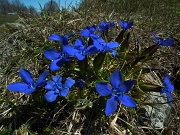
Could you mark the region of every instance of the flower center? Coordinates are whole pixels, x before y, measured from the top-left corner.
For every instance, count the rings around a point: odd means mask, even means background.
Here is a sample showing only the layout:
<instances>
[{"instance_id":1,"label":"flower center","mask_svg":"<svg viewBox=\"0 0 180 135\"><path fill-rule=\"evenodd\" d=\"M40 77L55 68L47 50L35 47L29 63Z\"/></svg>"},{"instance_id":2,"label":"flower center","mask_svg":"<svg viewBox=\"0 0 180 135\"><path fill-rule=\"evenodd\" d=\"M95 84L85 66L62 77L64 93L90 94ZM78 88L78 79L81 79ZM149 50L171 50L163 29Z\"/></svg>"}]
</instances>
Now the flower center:
<instances>
[{"instance_id":1,"label":"flower center","mask_svg":"<svg viewBox=\"0 0 180 135\"><path fill-rule=\"evenodd\" d=\"M56 94L60 94L60 91L62 91L62 85L58 85L56 82L55 87L55 92Z\"/></svg>"},{"instance_id":2,"label":"flower center","mask_svg":"<svg viewBox=\"0 0 180 135\"><path fill-rule=\"evenodd\" d=\"M35 91L36 87L36 83L34 82L31 84L29 84L30 88L34 89Z\"/></svg>"},{"instance_id":3,"label":"flower center","mask_svg":"<svg viewBox=\"0 0 180 135\"><path fill-rule=\"evenodd\" d=\"M86 50L84 49L80 51L80 55L81 53L84 57L86 53Z\"/></svg>"},{"instance_id":4,"label":"flower center","mask_svg":"<svg viewBox=\"0 0 180 135\"><path fill-rule=\"evenodd\" d=\"M112 91L112 95L116 96L120 96L123 95L123 92L118 91L118 90L113 88Z\"/></svg>"},{"instance_id":5,"label":"flower center","mask_svg":"<svg viewBox=\"0 0 180 135\"><path fill-rule=\"evenodd\" d=\"M69 57L69 56L66 52L62 52L61 55L64 59L65 58Z\"/></svg>"}]
</instances>

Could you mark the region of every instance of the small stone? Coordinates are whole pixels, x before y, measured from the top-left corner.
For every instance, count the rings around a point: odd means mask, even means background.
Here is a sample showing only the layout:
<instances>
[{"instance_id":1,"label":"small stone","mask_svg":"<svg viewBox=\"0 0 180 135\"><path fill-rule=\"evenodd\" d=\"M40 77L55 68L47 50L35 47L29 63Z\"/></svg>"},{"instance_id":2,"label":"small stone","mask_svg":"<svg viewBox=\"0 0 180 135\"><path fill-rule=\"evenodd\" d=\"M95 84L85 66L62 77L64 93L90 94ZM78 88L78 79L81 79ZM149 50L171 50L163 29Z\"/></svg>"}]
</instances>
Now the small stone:
<instances>
[{"instance_id":1,"label":"small stone","mask_svg":"<svg viewBox=\"0 0 180 135\"><path fill-rule=\"evenodd\" d=\"M160 129L164 128L165 123L166 125L166 120L168 117L170 113L171 107L166 103L167 101L166 97L164 95L160 95L160 93L158 92L149 92L149 95L146 100L147 103L152 103L151 107L150 105L146 105L140 108L139 111L142 115L143 116L145 116L143 121L146 122L154 128L156 129Z\"/></svg>"}]
</instances>

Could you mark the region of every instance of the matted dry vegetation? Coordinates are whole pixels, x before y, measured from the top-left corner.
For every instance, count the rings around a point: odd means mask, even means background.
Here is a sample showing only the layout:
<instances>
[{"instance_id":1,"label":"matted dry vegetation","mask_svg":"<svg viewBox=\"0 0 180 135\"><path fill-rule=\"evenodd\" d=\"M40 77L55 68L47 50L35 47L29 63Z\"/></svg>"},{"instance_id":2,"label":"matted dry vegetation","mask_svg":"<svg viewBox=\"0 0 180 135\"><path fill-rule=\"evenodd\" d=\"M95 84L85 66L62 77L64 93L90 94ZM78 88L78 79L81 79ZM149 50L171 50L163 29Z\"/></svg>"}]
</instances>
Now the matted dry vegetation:
<instances>
[{"instance_id":1,"label":"matted dry vegetation","mask_svg":"<svg viewBox=\"0 0 180 135\"><path fill-rule=\"evenodd\" d=\"M72 134L95 135L107 134L114 135L142 134L175 135L180 134L180 123L179 119L180 115L180 105L179 101L180 97L180 25L180 3L176 0L138 0L134 1L130 0L123 1L117 0L84 0L77 9L72 9L72 11L62 10L56 13L48 13L44 12L41 16L35 17L20 17L18 22L24 25L24 29L5 36L0 41L0 52L1 61L0 68L0 93L0 134L4 135L15 134L19 135L28 134L55 134L59 135L64 134ZM133 33L131 39L133 43L137 43L137 38L140 43L141 50L142 49L153 44L149 39L152 31L156 32L159 37L163 38L170 37L175 40L175 44L168 48L163 48L157 52L153 60L145 64L148 66L152 66L160 68L161 70L154 73L161 82L166 72L170 73L172 81L175 86L175 91L173 94L175 100L171 112L168 123L163 130L156 130L149 126L142 126L137 113L132 110L122 106L120 111L109 117L98 116L102 114L93 114L95 108L101 110L104 106L100 104L101 97L98 102L86 100L79 101L79 107L78 105L74 108L65 100L60 98L54 103L48 105L49 110L45 110L44 108L39 108L38 104L33 104L31 96L18 93L9 92L6 88L7 84L20 80L18 73L19 69L23 67L30 69L35 78L43 71L48 68L48 60L43 55L43 51L49 47L54 48L59 47L59 43L50 41L46 38L51 34L56 33L63 35L74 32L78 33L82 29L88 25L94 24L98 25L101 21L108 20L117 22L121 19L130 21L134 21L134 25L132 29ZM155 79L144 78L153 84L157 82ZM111 38L118 34L116 31L111 31ZM70 42L74 41L76 37L71 37ZM90 105L93 104L94 108L92 110ZM66 72L63 68L61 72ZM132 129L131 131L126 129Z\"/></svg>"}]
</instances>

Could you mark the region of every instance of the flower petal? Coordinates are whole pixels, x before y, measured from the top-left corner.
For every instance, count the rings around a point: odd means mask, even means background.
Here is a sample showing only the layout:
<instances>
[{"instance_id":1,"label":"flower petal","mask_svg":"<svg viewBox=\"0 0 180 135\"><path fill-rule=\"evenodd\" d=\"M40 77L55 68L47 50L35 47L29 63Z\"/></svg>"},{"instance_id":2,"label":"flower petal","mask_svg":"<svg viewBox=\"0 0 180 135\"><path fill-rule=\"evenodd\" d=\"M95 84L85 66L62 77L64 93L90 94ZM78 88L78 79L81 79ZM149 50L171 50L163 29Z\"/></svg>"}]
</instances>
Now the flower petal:
<instances>
[{"instance_id":1,"label":"flower petal","mask_svg":"<svg viewBox=\"0 0 180 135\"><path fill-rule=\"evenodd\" d=\"M70 88L74 85L75 81L72 79L68 77L67 79L66 77L66 80L64 84L63 85L64 88Z\"/></svg>"},{"instance_id":2,"label":"flower petal","mask_svg":"<svg viewBox=\"0 0 180 135\"><path fill-rule=\"evenodd\" d=\"M167 40L163 40L162 43L163 46L170 46L174 44L174 40L172 39L165 39Z\"/></svg>"},{"instance_id":3,"label":"flower petal","mask_svg":"<svg viewBox=\"0 0 180 135\"><path fill-rule=\"evenodd\" d=\"M103 51L103 48L106 44L106 42L101 38L97 39L94 40L94 45L97 49L101 51L102 49Z\"/></svg>"},{"instance_id":4,"label":"flower petal","mask_svg":"<svg viewBox=\"0 0 180 135\"><path fill-rule=\"evenodd\" d=\"M49 80L45 83L47 84L43 87L47 90L54 91L56 87L55 84L55 82L51 80Z\"/></svg>"},{"instance_id":5,"label":"flower petal","mask_svg":"<svg viewBox=\"0 0 180 135\"><path fill-rule=\"evenodd\" d=\"M118 89L118 91L126 93L128 93L128 92L135 83L135 81L129 80L125 81L120 85L120 87Z\"/></svg>"},{"instance_id":6,"label":"flower petal","mask_svg":"<svg viewBox=\"0 0 180 135\"><path fill-rule=\"evenodd\" d=\"M154 40L159 40L159 39L153 31L152 34L154 38Z\"/></svg>"},{"instance_id":7,"label":"flower petal","mask_svg":"<svg viewBox=\"0 0 180 135\"><path fill-rule=\"evenodd\" d=\"M110 82L113 88L117 89L120 85L122 81L122 74L121 74L120 70L116 70L111 74L110 78Z\"/></svg>"},{"instance_id":8,"label":"flower petal","mask_svg":"<svg viewBox=\"0 0 180 135\"><path fill-rule=\"evenodd\" d=\"M69 38L75 35L77 33L73 32L70 34L66 34L64 37L68 39Z\"/></svg>"},{"instance_id":9,"label":"flower petal","mask_svg":"<svg viewBox=\"0 0 180 135\"><path fill-rule=\"evenodd\" d=\"M111 98L107 100L106 105L105 112L106 116L108 116L114 113L117 109L118 102L117 101L115 97L113 95Z\"/></svg>"},{"instance_id":10,"label":"flower petal","mask_svg":"<svg viewBox=\"0 0 180 135\"><path fill-rule=\"evenodd\" d=\"M64 63L64 59L62 57L61 59L57 59L52 61L50 66L50 70L58 70L62 67Z\"/></svg>"},{"instance_id":11,"label":"flower petal","mask_svg":"<svg viewBox=\"0 0 180 135\"><path fill-rule=\"evenodd\" d=\"M12 83L8 85L7 84L7 89L14 92L23 92L27 89L30 88L28 87L30 86L25 83L19 82L15 82L13 83Z\"/></svg>"},{"instance_id":12,"label":"flower petal","mask_svg":"<svg viewBox=\"0 0 180 135\"><path fill-rule=\"evenodd\" d=\"M127 106L128 107L136 107L136 103L130 96L126 95L122 95L118 96L118 97L123 105Z\"/></svg>"},{"instance_id":13,"label":"flower petal","mask_svg":"<svg viewBox=\"0 0 180 135\"><path fill-rule=\"evenodd\" d=\"M113 49L118 47L120 45L116 42L110 42L106 45L110 48Z\"/></svg>"},{"instance_id":14,"label":"flower petal","mask_svg":"<svg viewBox=\"0 0 180 135\"><path fill-rule=\"evenodd\" d=\"M117 51L116 50L112 50L112 53L115 59Z\"/></svg>"},{"instance_id":15,"label":"flower petal","mask_svg":"<svg viewBox=\"0 0 180 135\"><path fill-rule=\"evenodd\" d=\"M73 55L79 51L75 49L74 48L74 47L70 45L67 45L63 47L63 51L68 53L68 55L75 56Z\"/></svg>"},{"instance_id":16,"label":"flower petal","mask_svg":"<svg viewBox=\"0 0 180 135\"><path fill-rule=\"evenodd\" d=\"M19 82L16 82L9 84L7 87L8 90L15 92L24 92L26 94L30 94L36 90L36 89L31 87L28 85L24 83Z\"/></svg>"},{"instance_id":17,"label":"flower petal","mask_svg":"<svg viewBox=\"0 0 180 135\"><path fill-rule=\"evenodd\" d=\"M95 34L94 33L96 29L96 26L94 25L90 27L89 31L91 34Z\"/></svg>"},{"instance_id":18,"label":"flower petal","mask_svg":"<svg viewBox=\"0 0 180 135\"><path fill-rule=\"evenodd\" d=\"M55 101L58 95L54 93L56 92L53 91L48 91L44 96L45 100L49 103Z\"/></svg>"},{"instance_id":19,"label":"flower petal","mask_svg":"<svg viewBox=\"0 0 180 135\"><path fill-rule=\"evenodd\" d=\"M69 88L64 88L66 89L62 89L59 93L60 96L67 97L67 96L69 92Z\"/></svg>"},{"instance_id":20,"label":"flower petal","mask_svg":"<svg viewBox=\"0 0 180 135\"><path fill-rule=\"evenodd\" d=\"M59 51L52 49L46 49L48 50L44 51L44 55L47 59L51 60L55 60L61 57L60 53L57 52Z\"/></svg>"},{"instance_id":21,"label":"flower petal","mask_svg":"<svg viewBox=\"0 0 180 135\"><path fill-rule=\"evenodd\" d=\"M123 23L121 19L119 23L121 27L123 27Z\"/></svg>"},{"instance_id":22,"label":"flower petal","mask_svg":"<svg viewBox=\"0 0 180 135\"><path fill-rule=\"evenodd\" d=\"M171 107L172 107L171 101L173 101L174 100L171 93L169 92L166 93L168 105Z\"/></svg>"},{"instance_id":23,"label":"flower petal","mask_svg":"<svg viewBox=\"0 0 180 135\"><path fill-rule=\"evenodd\" d=\"M64 46L69 44L68 41L68 36L61 36L62 41L61 39L61 45Z\"/></svg>"},{"instance_id":24,"label":"flower petal","mask_svg":"<svg viewBox=\"0 0 180 135\"><path fill-rule=\"evenodd\" d=\"M62 77L59 75L57 75L53 77L53 81L56 83L56 87L59 87L61 90L62 86Z\"/></svg>"},{"instance_id":25,"label":"flower petal","mask_svg":"<svg viewBox=\"0 0 180 135\"><path fill-rule=\"evenodd\" d=\"M21 68L19 74L20 72L20 76L21 78L25 83L30 84L34 83L34 81L31 73L27 70L23 68Z\"/></svg>"},{"instance_id":26,"label":"flower petal","mask_svg":"<svg viewBox=\"0 0 180 135\"><path fill-rule=\"evenodd\" d=\"M121 27L121 28L125 31L130 28L131 28L131 27L133 24L133 22L130 22L126 21L123 23L121 19L119 23Z\"/></svg>"},{"instance_id":27,"label":"flower petal","mask_svg":"<svg viewBox=\"0 0 180 135\"><path fill-rule=\"evenodd\" d=\"M98 82L100 83L96 83L96 89L98 93L102 96L107 96L112 95L112 91L108 83L102 82Z\"/></svg>"},{"instance_id":28,"label":"flower petal","mask_svg":"<svg viewBox=\"0 0 180 135\"><path fill-rule=\"evenodd\" d=\"M85 44L83 40L81 39L77 39L74 44L74 47L79 50L83 50L85 48Z\"/></svg>"},{"instance_id":29,"label":"flower petal","mask_svg":"<svg viewBox=\"0 0 180 135\"><path fill-rule=\"evenodd\" d=\"M24 92L24 94L28 95L26 94L30 94L34 92L35 91L37 90L35 89L30 87L22 92Z\"/></svg>"},{"instance_id":30,"label":"flower petal","mask_svg":"<svg viewBox=\"0 0 180 135\"><path fill-rule=\"evenodd\" d=\"M84 60L85 56L79 53L75 53L76 58L79 60Z\"/></svg>"},{"instance_id":31,"label":"flower petal","mask_svg":"<svg viewBox=\"0 0 180 135\"><path fill-rule=\"evenodd\" d=\"M85 29L81 30L81 36L86 37L87 37L91 34L90 33L88 29Z\"/></svg>"},{"instance_id":32,"label":"flower petal","mask_svg":"<svg viewBox=\"0 0 180 135\"><path fill-rule=\"evenodd\" d=\"M53 81L59 85L59 83L60 85L62 81L62 77L59 75L57 75L53 77Z\"/></svg>"},{"instance_id":33,"label":"flower petal","mask_svg":"<svg viewBox=\"0 0 180 135\"><path fill-rule=\"evenodd\" d=\"M99 51L98 50L94 45L91 45L87 47L86 51L86 55L95 54Z\"/></svg>"},{"instance_id":34,"label":"flower petal","mask_svg":"<svg viewBox=\"0 0 180 135\"><path fill-rule=\"evenodd\" d=\"M60 41L62 40L61 36L58 34L51 34L53 35L49 36L48 37L49 40Z\"/></svg>"},{"instance_id":35,"label":"flower petal","mask_svg":"<svg viewBox=\"0 0 180 135\"><path fill-rule=\"evenodd\" d=\"M49 71L50 70L45 70L38 78L37 83L36 81L36 85L37 87L43 85L43 82L47 75L48 75Z\"/></svg>"},{"instance_id":36,"label":"flower petal","mask_svg":"<svg viewBox=\"0 0 180 135\"><path fill-rule=\"evenodd\" d=\"M105 35L108 31L108 29L114 26L115 26L115 22L111 22L109 21L107 22L103 21L103 22L99 24L99 28L96 30L99 30L103 32Z\"/></svg>"},{"instance_id":37,"label":"flower petal","mask_svg":"<svg viewBox=\"0 0 180 135\"><path fill-rule=\"evenodd\" d=\"M97 34L90 34L91 39L94 40L98 39L100 36L100 34L95 35Z\"/></svg>"},{"instance_id":38,"label":"flower petal","mask_svg":"<svg viewBox=\"0 0 180 135\"><path fill-rule=\"evenodd\" d=\"M170 91L168 92L172 92L174 90L174 86L171 82L168 74L167 73L164 79L164 81L165 87Z\"/></svg>"}]
</instances>

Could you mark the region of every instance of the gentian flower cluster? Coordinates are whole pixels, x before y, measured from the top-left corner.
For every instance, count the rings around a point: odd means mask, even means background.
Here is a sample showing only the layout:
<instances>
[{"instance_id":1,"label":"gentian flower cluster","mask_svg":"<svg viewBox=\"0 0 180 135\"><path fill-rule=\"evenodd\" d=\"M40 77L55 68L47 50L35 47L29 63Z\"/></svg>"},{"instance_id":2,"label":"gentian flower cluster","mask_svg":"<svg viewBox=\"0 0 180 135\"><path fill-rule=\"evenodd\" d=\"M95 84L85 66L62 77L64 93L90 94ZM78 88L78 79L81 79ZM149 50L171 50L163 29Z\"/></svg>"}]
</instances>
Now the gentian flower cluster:
<instances>
[{"instance_id":1,"label":"gentian flower cluster","mask_svg":"<svg viewBox=\"0 0 180 135\"><path fill-rule=\"evenodd\" d=\"M82 64L82 68L84 65L81 63L88 63L88 59L90 55L95 55L94 61L92 62L94 71L90 71L90 74L96 74L99 70L103 64L106 53L112 53L115 59L118 52L116 49L121 45L118 43L122 43L121 47L127 43L130 35L130 33L126 34L128 35L126 39L124 37L126 31L132 27L133 22L124 21L120 20L119 25L121 26L122 30L119 35L115 41L109 41L107 36L109 29L115 26L115 22L106 22L104 21L97 27L94 25L87 26L86 28L81 30L80 38L76 39L73 45L68 41L70 37L75 36L75 32L69 35L62 36L64 35L54 34L48 36L48 39L60 43L60 51L51 48L44 51L44 56L51 61L50 68L53 71L59 70L63 66L65 62L71 62L75 58L80 61L82 61L78 63ZM80 91L83 91L86 82L82 79L77 80L77 82L68 76L63 82L62 75L57 74L50 79L46 79L49 72L49 70L45 70L38 78L37 81L34 81L32 75L28 69L21 68L19 73L22 80L22 82L14 82L8 85L7 84L7 89L14 92L23 92L26 94L30 94L36 91L40 87L45 89L46 93L44 94L44 98L48 103L52 102L56 100L58 96L67 97L70 91L74 84L78 87ZM105 111L106 116L113 114L117 109L119 102L125 106L129 107L136 108L136 101L130 96L128 94L130 90L135 84L135 80L129 80L123 81L122 74L120 70L115 70L110 76L110 84L106 82L100 82L96 83L95 87L97 92L102 96L107 96L111 97L107 101ZM173 99L171 93L174 89L173 85L170 81L168 73L164 79L164 83L165 87L161 89L161 94L165 93L167 96L167 102L171 105L170 103ZM174 44L174 39L169 39L163 40L158 38L154 33L152 33L154 37L150 39L154 41L158 44L156 45L169 46ZM89 73L85 71L82 69L83 73ZM77 79L81 77L77 75ZM126 42L121 42L125 39ZM100 31L101 34L96 33ZM84 42L88 40L88 43ZM80 67L79 65L80 73L81 71ZM127 49L129 46L127 44Z\"/></svg>"},{"instance_id":2,"label":"gentian flower cluster","mask_svg":"<svg viewBox=\"0 0 180 135\"><path fill-rule=\"evenodd\" d=\"M52 61L50 65L50 70L58 70L62 67L65 62L68 62L73 60L73 58L69 56L65 50L64 51L64 47L63 46L63 51L61 52L56 51L58 50L52 49L48 49L44 52L44 56L48 59Z\"/></svg>"},{"instance_id":3,"label":"gentian flower cluster","mask_svg":"<svg viewBox=\"0 0 180 135\"><path fill-rule=\"evenodd\" d=\"M61 45L60 49L63 51L59 52L57 50L53 49L48 49L45 51L44 52L44 56L48 59L52 61L50 66L50 70L58 70L62 67L65 62L68 62L73 60L73 58L68 55L66 50L63 48L68 45L69 45L68 38L69 38L75 34L74 32L73 34L69 35L62 36L58 34L54 34L48 37L48 39L61 42L60 47Z\"/></svg>"},{"instance_id":4,"label":"gentian flower cluster","mask_svg":"<svg viewBox=\"0 0 180 135\"><path fill-rule=\"evenodd\" d=\"M81 39L77 39L74 44L74 46L68 45L67 44L64 48L68 54L69 55L70 55L77 58L79 60L84 60L85 56L93 54L96 54L98 52L97 48L93 45L91 45L86 48L85 42Z\"/></svg>"}]
</instances>

